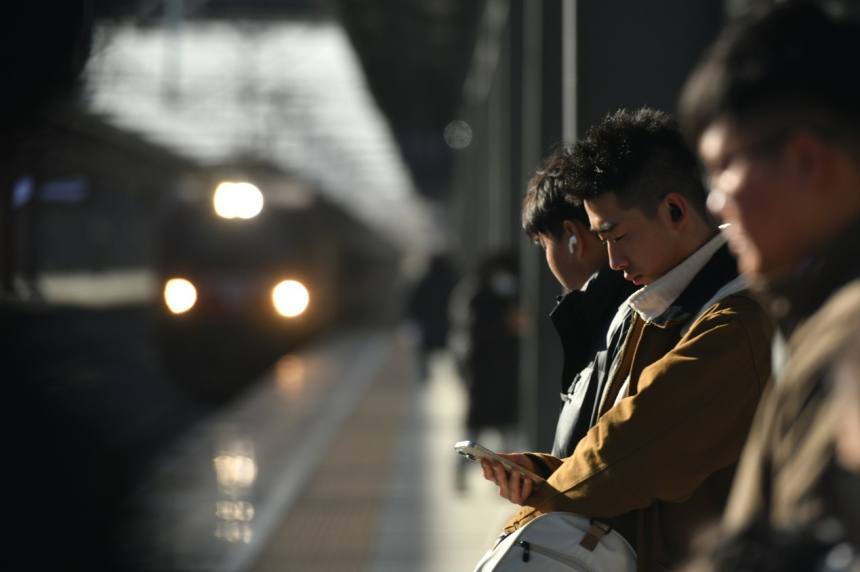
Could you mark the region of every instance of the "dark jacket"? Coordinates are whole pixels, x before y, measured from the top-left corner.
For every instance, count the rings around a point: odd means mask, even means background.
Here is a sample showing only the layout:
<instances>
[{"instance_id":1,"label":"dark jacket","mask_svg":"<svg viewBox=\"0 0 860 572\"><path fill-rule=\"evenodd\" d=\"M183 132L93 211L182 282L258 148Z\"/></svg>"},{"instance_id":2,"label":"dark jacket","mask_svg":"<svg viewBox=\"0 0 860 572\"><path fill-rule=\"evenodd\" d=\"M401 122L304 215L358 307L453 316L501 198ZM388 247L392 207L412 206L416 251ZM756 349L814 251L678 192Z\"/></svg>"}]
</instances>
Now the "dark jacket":
<instances>
[{"instance_id":1,"label":"dark jacket","mask_svg":"<svg viewBox=\"0 0 860 572\"><path fill-rule=\"evenodd\" d=\"M409 315L419 327L420 331L422 348L427 351L444 347L449 329L449 316L448 311L449 299L456 281L453 269L444 257L437 255L431 261L429 270L416 286L409 301Z\"/></svg>"},{"instance_id":2,"label":"dark jacket","mask_svg":"<svg viewBox=\"0 0 860 572\"><path fill-rule=\"evenodd\" d=\"M638 551L638 571L664 571L675 565L685 552L697 527L722 515L735 467L763 388L770 374L771 321L757 301L745 292L730 294L711 304L718 291L736 276L736 267L725 246L716 253L669 308L659 318L647 323L636 313L618 362L604 392L599 420L578 445L571 457L563 460L547 455L529 454L547 478L508 523L505 532L511 532L542 513L564 511L616 520ZM630 395L613 406L614 396L629 373L631 378ZM630 343L631 335L642 330L637 343Z\"/></svg>"},{"instance_id":3,"label":"dark jacket","mask_svg":"<svg viewBox=\"0 0 860 572\"><path fill-rule=\"evenodd\" d=\"M598 396L602 394L614 361L622 345L630 319L629 314L619 313L619 307L638 287L625 279L622 272L614 271L606 264L588 281L586 289L573 291L559 298L558 304L550 316L561 340L564 357L564 366L562 372L562 409L557 426L552 455L563 458L571 455L575 447L597 420Z\"/></svg>"},{"instance_id":4,"label":"dark jacket","mask_svg":"<svg viewBox=\"0 0 860 572\"><path fill-rule=\"evenodd\" d=\"M466 361L469 402L467 426L471 432L490 427L499 428L513 426L518 422L518 350L519 340L517 327L518 291L500 292L493 289L490 284L484 284L469 301L470 324L469 333L470 345Z\"/></svg>"}]
</instances>

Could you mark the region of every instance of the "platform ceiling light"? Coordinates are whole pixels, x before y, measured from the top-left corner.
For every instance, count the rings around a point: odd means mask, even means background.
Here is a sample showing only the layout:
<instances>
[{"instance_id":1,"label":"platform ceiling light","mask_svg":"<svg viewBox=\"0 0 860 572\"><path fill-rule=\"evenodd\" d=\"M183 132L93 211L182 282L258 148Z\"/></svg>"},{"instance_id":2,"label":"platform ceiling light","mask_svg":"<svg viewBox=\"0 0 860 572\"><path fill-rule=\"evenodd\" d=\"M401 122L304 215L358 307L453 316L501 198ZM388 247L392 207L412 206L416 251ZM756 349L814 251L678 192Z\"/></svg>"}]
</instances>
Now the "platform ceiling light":
<instances>
[{"instance_id":1,"label":"platform ceiling light","mask_svg":"<svg viewBox=\"0 0 860 572\"><path fill-rule=\"evenodd\" d=\"M276 310L282 315L286 317L294 317L303 313L309 305L309 294L307 289L299 282L292 280L288 280L280 283L273 289L273 300Z\"/></svg>"},{"instance_id":2,"label":"platform ceiling light","mask_svg":"<svg viewBox=\"0 0 860 572\"><path fill-rule=\"evenodd\" d=\"M213 197L214 207L217 214L224 218L234 218L249 219L258 215L262 210L264 202L262 193L255 185L245 182L234 183L225 181L218 186Z\"/></svg>"},{"instance_id":3,"label":"platform ceiling light","mask_svg":"<svg viewBox=\"0 0 860 572\"><path fill-rule=\"evenodd\" d=\"M196 288L188 280L177 278L168 280L165 286L164 295L165 302L171 312L175 314L180 314L186 312L192 308L196 302L197 298Z\"/></svg>"}]
</instances>

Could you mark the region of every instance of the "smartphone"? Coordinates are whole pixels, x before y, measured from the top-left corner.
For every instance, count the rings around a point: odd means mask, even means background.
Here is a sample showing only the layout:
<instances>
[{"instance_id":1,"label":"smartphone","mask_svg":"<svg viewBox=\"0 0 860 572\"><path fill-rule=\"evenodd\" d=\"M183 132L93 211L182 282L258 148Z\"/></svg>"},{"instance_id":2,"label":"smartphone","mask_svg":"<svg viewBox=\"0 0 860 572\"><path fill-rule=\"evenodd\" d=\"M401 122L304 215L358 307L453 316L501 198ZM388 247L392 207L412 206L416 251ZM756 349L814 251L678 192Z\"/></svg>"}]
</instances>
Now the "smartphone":
<instances>
[{"instance_id":1,"label":"smartphone","mask_svg":"<svg viewBox=\"0 0 860 572\"><path fill-rule=\"evenodd\" d=\"M479 444L468 440L455 443L454 450L472 460L480 462L482 459L499 462L506 468L507 472L516 469L524 476L529 478L536 484L545 481L542 477L500 456Z\"/></svg>"}]
</instances>

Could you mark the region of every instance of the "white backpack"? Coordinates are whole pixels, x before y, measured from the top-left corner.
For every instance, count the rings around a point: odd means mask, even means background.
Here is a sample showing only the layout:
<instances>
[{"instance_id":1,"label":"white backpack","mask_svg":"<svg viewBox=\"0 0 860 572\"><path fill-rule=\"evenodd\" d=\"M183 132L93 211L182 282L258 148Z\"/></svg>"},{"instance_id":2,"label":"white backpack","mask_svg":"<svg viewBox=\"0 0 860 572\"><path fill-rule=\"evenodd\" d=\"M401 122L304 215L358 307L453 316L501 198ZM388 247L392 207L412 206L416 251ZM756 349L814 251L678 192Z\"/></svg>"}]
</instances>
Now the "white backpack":
<instances>
[{"instance_id":1,"label":"white backpack","mask_svg":"<svg viewBox=\"0 0 860 572\"><path fill-rule=\"evenodd\" d=\"M634 550L622 536L603 523L573 513L553 512L539 516L503 539L493 550L487 552L475 568L475 572L636 572L636 555Z\"/></svg>"}]
</instances>

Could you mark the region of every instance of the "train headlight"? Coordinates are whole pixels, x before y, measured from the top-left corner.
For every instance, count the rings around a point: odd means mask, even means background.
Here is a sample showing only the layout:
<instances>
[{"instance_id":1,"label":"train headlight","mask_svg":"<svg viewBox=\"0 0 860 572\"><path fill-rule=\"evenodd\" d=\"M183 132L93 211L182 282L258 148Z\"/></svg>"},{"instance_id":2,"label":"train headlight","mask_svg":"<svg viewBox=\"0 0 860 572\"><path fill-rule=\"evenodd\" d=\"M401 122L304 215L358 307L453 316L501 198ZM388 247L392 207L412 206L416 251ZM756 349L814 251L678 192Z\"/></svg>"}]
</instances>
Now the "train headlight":
<instances>
[{"instance_id":1,"label":"train headlight","mask_svg":"<svg viewBox=\"0 0 860 572\"><path fill-rule=\"evenodd\" d=\"M260 190L252 184L243 182L238 183L224 182L218 186L213 197L214 208L217 214L224 218L234 218L249 219L258 215L263 207L264 199Z\"/></svg>"},{"instance_id":2,"label":"train headlight","mask_svg":"<svg viewBox=\"0 0 860 572\"><path fill-rule=\"evenodd\" d=\"M294 317L303 313L306 309L309 303L309 294L307 289L299 282L292 280L288 280L280 283L273 289L273 300L276 310L282 315L286 317Z\"/></svg>"},{"instance_id":3,"label":"train headlight","mask_svg":"<svg viewBox=\"0 0 860 572\"><path fill-rule=\"evenodd\" d=\"M173 314L180 314L186 312L192 308L196 302L197 296L195 287L187 280L179 278L175 278L167 281L164 291L164 295L165 303Z\"/></svg>"}]
</instances>

